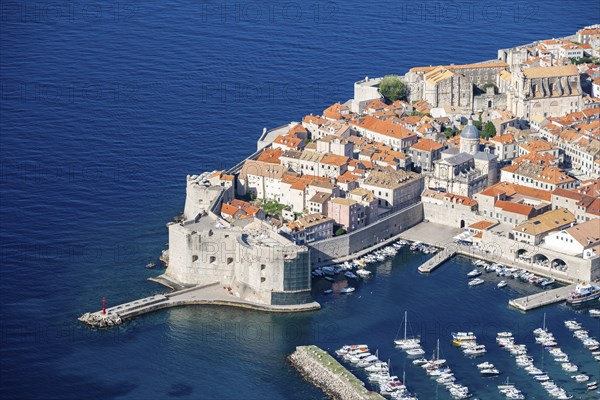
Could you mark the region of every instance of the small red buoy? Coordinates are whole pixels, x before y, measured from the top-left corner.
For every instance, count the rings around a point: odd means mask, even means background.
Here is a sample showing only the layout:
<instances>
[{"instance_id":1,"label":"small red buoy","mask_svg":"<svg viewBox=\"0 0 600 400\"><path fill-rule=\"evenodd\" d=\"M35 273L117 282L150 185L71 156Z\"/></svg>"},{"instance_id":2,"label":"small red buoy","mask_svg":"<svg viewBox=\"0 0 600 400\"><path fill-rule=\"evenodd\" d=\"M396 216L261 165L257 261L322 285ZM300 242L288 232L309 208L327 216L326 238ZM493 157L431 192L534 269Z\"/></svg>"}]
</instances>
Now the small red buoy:
<instances>
[{"instance_id":1,"label":"small red buoy","mask_svg":"<svg viewBox=\"0 0 600 400\"><path fill-rule=\"evenodd\" d=\"M102 313L105 314L106 314L106 300L104 296L102 299Z\"/></svg>"}]
</instances>

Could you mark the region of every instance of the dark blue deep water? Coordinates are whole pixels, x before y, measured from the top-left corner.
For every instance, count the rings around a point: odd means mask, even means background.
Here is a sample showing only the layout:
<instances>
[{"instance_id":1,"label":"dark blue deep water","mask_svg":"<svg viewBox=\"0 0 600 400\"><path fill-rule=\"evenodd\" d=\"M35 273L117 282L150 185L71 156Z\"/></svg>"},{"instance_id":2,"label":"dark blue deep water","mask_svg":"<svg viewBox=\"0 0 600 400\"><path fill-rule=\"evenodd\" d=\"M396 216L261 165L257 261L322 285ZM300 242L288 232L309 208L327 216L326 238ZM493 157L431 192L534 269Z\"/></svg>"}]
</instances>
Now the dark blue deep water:
<instances>
[{"instance_id":1,"label":"dark blue deep water","mask_svg":"<svg viewBox=\"0 0 600 400\"><path fill-rule=\"evenodd\" d=\"M367 342L402 370L403 358L391 345L405 308L409 310L430 351L440 335L443 351L462 379L483 399L497 398L493 382L476 377L472 363L450 346L448 332L458 324L480 330L484 344L491 344L496 328L518 330L525 342L532 342L531 329L540 324L544 310L562 348L598 379L598 366L564 328L561 321L574 313L561 305L523 315L507 308L506 301L516 293L495 291L492 284L468 291L464 274L470 267L466 259L456 259L427 278L414 272L419 259L411 254L378 266L376 275L350 296L322 298L322 311L298 315L274 315L242 310L206 307L174 309L144 316L113 330L95 331L82 326L74 319L85 311L98 309L103 295L113 304L163 290L145 279L160 273L143 267L156 261L168 238L164 224L183 209L185 174L230 166L252 151L263 127L278 126L352 97L352 82L364 77L405 72L409 67L426 64L471 62L496 58L496 50L541 38L564 36L600 19L598 2L554 0L539 2L516 1L398 2L330 1L326 2L162 1L53 2L8 0L1 3L0 36L1 112L0 229L0 397L24 399L143 399L157 398L292 399L323 398L321 393L302 381L284 360L298 344L315 343L332 350L348 342ZM519 375L509 355L493 347L490 356L532 398L545 398L538 385ZM446 398L419 370L406 366L408 383L423 399ZM548 370L577 396L576 385L549 360ZM577 317L598 337L599 323L581 314Z\"/></svg>"}]
</instances>

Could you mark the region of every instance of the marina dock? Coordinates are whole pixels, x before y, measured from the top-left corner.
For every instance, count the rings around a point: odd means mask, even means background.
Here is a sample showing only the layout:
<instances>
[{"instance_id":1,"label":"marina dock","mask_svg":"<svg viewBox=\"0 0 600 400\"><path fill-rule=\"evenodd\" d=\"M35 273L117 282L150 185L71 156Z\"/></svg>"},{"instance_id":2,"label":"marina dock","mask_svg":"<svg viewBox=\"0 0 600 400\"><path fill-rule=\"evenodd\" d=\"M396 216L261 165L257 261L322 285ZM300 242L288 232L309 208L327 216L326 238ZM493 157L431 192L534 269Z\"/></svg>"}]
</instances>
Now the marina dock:
<instances>
[{"instance_id":1,"label":"marina dock","mask_svg":"<svg viewBox=\"0 0 600 400\"><path fill-rule=\"evenodd\" d=\"M509 305L522 311L527 311L548 305L560 302L565 301L570 292L574 290L577 284L570 284L572 285L565 286L550 290L516 299L509 300Z\"/></svg>"},{"instance_id":2,"label":"marina dock","mask_svg":"<svg viewBox=\"0 0 600 400\"><path fill-rule=\"evenodd\" d=\"M186 305L220 305L247 308L256 310L274 312L301 312L321 309L319 303L313 302L305 304L287 305L269 305L256 303L238 298L230 293L217 282L208 284L196 286L174 291L169 293L158 294L107 308L105 313L99 311L83 314L78 320L93 327L107 327L119 325L124 321L144 314L162 309Z\"/></svg>"},{"instance_id":3,"label":"marina dock","mask_svg":"<svg viewBox=\"0 0 600 400\"><path fill-rule=\"evenodd\" d=\"M431 258L418 267L418 271L422 273L429 273L446 261L452 257L457 254L456 248L447 247L443 249L437 253Z\"/></svg>"}]
</instances>

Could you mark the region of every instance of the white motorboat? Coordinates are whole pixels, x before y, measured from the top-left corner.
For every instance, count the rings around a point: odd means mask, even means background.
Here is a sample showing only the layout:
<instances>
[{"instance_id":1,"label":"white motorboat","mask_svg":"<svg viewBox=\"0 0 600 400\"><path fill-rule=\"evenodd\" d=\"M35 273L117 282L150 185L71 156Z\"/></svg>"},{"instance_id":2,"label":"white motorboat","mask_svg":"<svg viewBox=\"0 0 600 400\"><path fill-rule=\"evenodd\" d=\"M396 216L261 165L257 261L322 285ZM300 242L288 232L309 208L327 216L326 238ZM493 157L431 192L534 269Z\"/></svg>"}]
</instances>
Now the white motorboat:
<instances>
[{"instance_id":1,"label":"white motorboat","mask_svg":"<svg viewBox=\"0 0 600 400\"><path fill-rule=\"evenodd\" d=\"M573 379L575 379L577 383L578 382L585 382L589 380L590 379L588 375L584 374L581 374L573 376Z\"/></svg>"},{"instance_id":2,"label":"white motorboat","mask_svg":"<svg viewBox=\"0 0 600 400\"><path fill-rule=\"evenodd\" d=\"M472 356L477 356L482 355L486 353L486 349L484 345L477 345L471 346L463 348L463 352L465 355Z\"/></svg>"},{"instance_id":3,"label":"white motorboat","mask_svg":"<svg viewBox=\"0 0 600 400\"><path fill-rule=\"evenodd\" d=\"M490 368L488 369L483 369L480 371L481 375L486 376L496 376L500 374L499 370L495 368Z\"/></svg>"},{"instance_id":4,"label":"white motorboat","mask_svg":"<svg viewBox=\"0 0 600 400\"><path fill-rule=\"evenodd\" d=\"M476 268L474 269L468 273L467 272L467 277L472 278L476 277L481 275L483 273L478 269Z\"/></svg>"},{"instance_id":5,"label":"white motorboat","mask_svg":"<svg viewBox=\"0 0 600 400\"><path fill-rule=\"evenodd\" d=\"M600 309L590 309L589 311L589 315L593 317L600 317Z\"/></svg>"},{"instance_id":6,"label":"white motorboat","mask_svg":"<svg viewBox=\"0 0 600 400\"><path fill-rule=\"evenodd\" d=\"M494 366L493 364L488 362L484 362L484 363L479 364L478 363L477 368L481 370L486 369L490 369L494 368Z\"/></svg>"},{"instance_id":7,"label":"white motorboat","mask_svg":"<svg viewBox=\"0 0 600 400\"><path fill-rule=\"evenodd\" d=\"M498 289L499 288L502 288L506 286L507 286L507 282L503 280L501 281L497 284Z\"/></svg>"},{"instance_id":8,"label":"white motorboat","mask_svg":"<svg viewBox=\"0 0 600 400\"><path fill-rule=\"evenodd\" d=\"M371 275L371 271L369 271L365 269L358 269L356 272L356 274L362 277L367 277Z\"/></svg>"},{"instance_id":9,"label":"white motorboat","mask_svg":"<svg viewBox=\"0 0 600 400\"><path fill-rule=\"evenodd\" d=\"M414 348L406 350L407 355L412 356L419 356L425 354L425 351L420 347L416 348Z\"/></svg>"},{"instance_id":10,"label":"white motorboat","mask_svg":"<svg viewBox=\"0 0 600 400\"><path fill-rule=\"evenodd\" d=\"M357 279L358 277L353 273L349 271L347 271L343 274L349 279Z\"/></svg>"},{"instance_id":11,"label":"white motorboat","mask_svg":"<svg viewBox=\"0 0 600 400\"><path fill-rule=\"evenodd\" d=\"M479 278L475 278L475 279L470 280L468 284L470 286L475 286L483 284L485 281L483 279Z\"/></svg>"},{"instance_id":12,"label":"white motorboat","mask_svg":"<svg viewBox=\"0 0 600 400\"><path fill-rule=\"evenodd\" d=\"M578 367L574 364L567 362L568 363L563 363L561 366L564 371L569 372L576 372L578 371Z\"/></svg>"},{"instance_id":13,"label":"white motorboat","mask_svg":"<svg viewBox=\"0 0 600 400\"><path fill-rule=\"evenodd\" d=\"M348 294L354 292L355 290L355 288L350 286L348 287L342 288L340 291L340 293L344 294Z\"/></svg>"}]
</instances>

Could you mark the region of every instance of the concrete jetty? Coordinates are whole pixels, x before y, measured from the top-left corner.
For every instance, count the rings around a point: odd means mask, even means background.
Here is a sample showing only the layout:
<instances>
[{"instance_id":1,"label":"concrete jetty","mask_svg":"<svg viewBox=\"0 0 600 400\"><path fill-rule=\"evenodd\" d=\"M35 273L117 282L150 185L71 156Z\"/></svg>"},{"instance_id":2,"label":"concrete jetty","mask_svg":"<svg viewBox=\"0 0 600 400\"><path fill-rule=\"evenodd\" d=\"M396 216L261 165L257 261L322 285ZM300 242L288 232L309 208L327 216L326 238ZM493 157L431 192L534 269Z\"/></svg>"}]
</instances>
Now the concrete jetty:
<instances>
[{"instance_id":1,"label":"concrete jetty","mask_svg":"<svg viewBox=\"0 0 600 400\"><path fill-rule=\"evenodd\" d=\"M293 367L302 375L304 379L316 386L331 398L341 400L382 400L385 398L375 392L370 391L365 388L364 383L350 372L336 360L325 351L316 346L311 345L309 346L299 346L288 358Z\"/></svg>"},{"instance_id":2,"label":"concrete jetty","mask_svg":"<svg viewBox=\"0 0 600 400\"><path fill-rule=\"evenodd\" d=\"M560 302L565 301L571 291L575 290L576 284L570 284L572 285L565 286L550 290L527 296L510 300L509 305L522 311L527 311L548 305Z\"/></svg>"},{"instance_id":3,"label":"concrete jetty","mask_svg":"<svg viewBox=\"0 0 600 400\"><path fill-rule=\"evenodd\" d=\"M437 253L431 258L418 267L418 271L422 273L429 273L446 261L452 257L457 254L457 250L454 248L445 248Z\"/></svg>"},{"instance_id":4,"label":"concrete jetty","mask_svg":"<svg viewBox=\"0 0 600 400\"><path fill-rule=\"evenodd\" d=\"M204 285L200 285L162 294L158 294L107 308L105 314L100 311L82 314L78 319L82 322L93 327L107 327L119 325L124 321L150 312L167 308L188 305L218 305L238 307L271 312L300 312L316 310L320 309L320 304L314 301L306 304L282 305L268 305L255 303L235 297L217 283L211 283Z\"/></svg>"}]
</instances>

